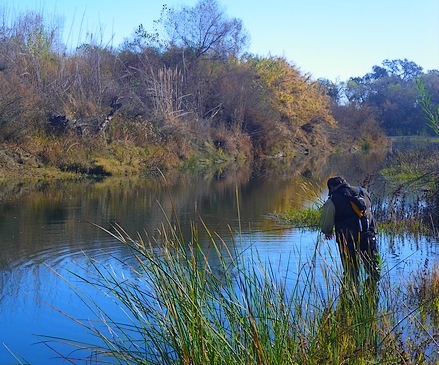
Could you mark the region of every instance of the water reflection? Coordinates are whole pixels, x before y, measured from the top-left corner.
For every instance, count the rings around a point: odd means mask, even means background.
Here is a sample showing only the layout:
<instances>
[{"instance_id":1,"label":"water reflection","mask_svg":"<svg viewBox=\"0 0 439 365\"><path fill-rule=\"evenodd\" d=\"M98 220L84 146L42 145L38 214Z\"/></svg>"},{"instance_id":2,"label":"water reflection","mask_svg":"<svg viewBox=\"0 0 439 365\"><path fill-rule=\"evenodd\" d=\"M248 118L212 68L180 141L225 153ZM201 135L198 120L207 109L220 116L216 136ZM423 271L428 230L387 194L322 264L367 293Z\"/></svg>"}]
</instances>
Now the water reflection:
<instances>
[{"instance_id":1,"label":"water reflection","mask_svg":"<svg viewBox=\"0 0 439 365\"><path fill-rule=\"evenodd\" d=\"M89 257L104 265L118 267L119 263L129 261L132 257L129 250L97 226L109 229L116 223L133 237L144 230L152 238L159 238L158 230L162 227L179 227L184 240L190 242L193 232L191 227L199 225L199 239L207 248L210 237L201 226L206 225L211 232L216 232L226 244L234 242L243 253L250 247L258 252L263 260L279 263L277 267L282 275L290 275L292 281L300 268L294 266L312 256L318 235L314 230L301 230L277 224L266 217L271 213L313 204L326 195L326 181L329 176L341 174L354 183L377 170L386 156L385 150L365 155L351 154L327 157L323 154L314 157L304 156L293 161L270 161L270 165L243 168L212 176L168 176L164 179L108 179L98 182L93 181L45 183L36 186L4 187L0 208L0 341L31 363L48 363L47 359L53 357L53 352L43 346L31 346L37 339L31 334L38 333L64 337L68 335L86 336L80 330L72 328L72 321L53 309L57 308L84 319L91 315L77 297L71 286L54 273L69 275L69 271L83 275L90 275ZM334 257L330 245L320 247L319 260L328 262ZM395 245L388 255L395 258L402 256L401 245ZM411 257L415 260L436 250L436 246L432 244L430 249ZM10 360L10 354L1 347L0 358ZM381 245L385 247L387 238L381 236ZM86 292L90 297L97 294ZM410 246L411 251L419 248Z\"/></svg>"}]
</instances>

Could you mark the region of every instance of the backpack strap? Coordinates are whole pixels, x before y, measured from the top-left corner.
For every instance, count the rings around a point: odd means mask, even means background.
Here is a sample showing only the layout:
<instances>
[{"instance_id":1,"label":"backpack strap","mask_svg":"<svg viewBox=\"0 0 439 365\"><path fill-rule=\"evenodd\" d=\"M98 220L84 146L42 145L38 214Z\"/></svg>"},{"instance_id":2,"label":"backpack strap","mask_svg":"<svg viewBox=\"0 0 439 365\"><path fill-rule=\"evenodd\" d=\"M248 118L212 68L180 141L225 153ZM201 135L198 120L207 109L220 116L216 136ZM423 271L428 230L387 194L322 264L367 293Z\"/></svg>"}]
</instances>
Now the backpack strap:
<instances>
[{"instance_id":1,"label":"backpack strap","mask_svg":"<svg viewBox=\"0 0 439 365\"><path fill-rule=\"evenodd\" d=\"M365 210L361 210L354 201L350 200L349 201L354 211L358 216L360 218L361 218L365 217L366 213L366 211Z\"/></svg>"},{"instance_id":2,"label":"backpack strap","mask_svg":"<svg viewBox=\"0 0 439 365\"><path fill-rule=\"evenodd\" d=\"M357 214L359 218L361 218L365 217L367 208L364 197L364 192L360 187L359 190L359 194L358 194L351 188L347 188L344 193L345 198L346 197L355 213Z\"/></svg>"}]
</instances>

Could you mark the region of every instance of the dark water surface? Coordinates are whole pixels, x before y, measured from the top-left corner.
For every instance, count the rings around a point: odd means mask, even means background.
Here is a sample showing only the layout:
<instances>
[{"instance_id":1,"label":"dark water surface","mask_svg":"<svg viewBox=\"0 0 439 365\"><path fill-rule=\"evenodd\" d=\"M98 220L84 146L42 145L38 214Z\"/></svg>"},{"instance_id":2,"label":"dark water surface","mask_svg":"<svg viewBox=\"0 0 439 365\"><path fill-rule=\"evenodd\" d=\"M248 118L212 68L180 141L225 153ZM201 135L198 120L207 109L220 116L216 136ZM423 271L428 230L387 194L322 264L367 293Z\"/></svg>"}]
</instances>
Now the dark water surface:
<instances>
[{"instance_id":1,"label":"dark water surface","mask_svg":"<svg viewBox=\"0 0 439 365\"><path fill-rule=\"evenodd\" d=\"M304 159L298 163L286 164L276 173L264 168L253 171L245 169L213 176L169 178L166 182L162 179L106 179L100 182L47 183L32 187L22 186L14 187L13 194L3 195L0 206L0 365L17 363L11 352L24 363L37 364L54 364L65 363L53 349L41 342L44 336L91 341L92 337L69 316L85 321L94 321L97 315L78 298L78 290L102 304L110 312L119 309L71 273L87 278L94 275L89 258L118 272L123 270L121 263L134 259L128 249L96 225L108 228L117 223L132 236L144 231L153 238L163 223L169 220L172 225L179 223L189 243L192 225L203 221L210 230L218 233L226 243L233 240L243 252L250 247L258 252L262 258L274 263L282 275L286 274L294 280L295 263L305 261L311 256L319 236L315 229L299 229L280 225L269 218L270 213L317 204L326 196L325 182L330 175L341 174L354 184L368 174L377 170L386 156L385 152L366 155L349 154L327 158ZM380 248L387 266L391 268L391 275L396 280L403 274L417 269L428 258L437 256L438 242L407 237L394 240L381 236ZM319 260L338 255L333 242L325 242L320 246ZM58 345L62 356L83 357L92 355ZM383 191L382 181L377 173L371 188L376 195ZM206 238L201 229L201 239Z\"/></svg>"}]
</instances>

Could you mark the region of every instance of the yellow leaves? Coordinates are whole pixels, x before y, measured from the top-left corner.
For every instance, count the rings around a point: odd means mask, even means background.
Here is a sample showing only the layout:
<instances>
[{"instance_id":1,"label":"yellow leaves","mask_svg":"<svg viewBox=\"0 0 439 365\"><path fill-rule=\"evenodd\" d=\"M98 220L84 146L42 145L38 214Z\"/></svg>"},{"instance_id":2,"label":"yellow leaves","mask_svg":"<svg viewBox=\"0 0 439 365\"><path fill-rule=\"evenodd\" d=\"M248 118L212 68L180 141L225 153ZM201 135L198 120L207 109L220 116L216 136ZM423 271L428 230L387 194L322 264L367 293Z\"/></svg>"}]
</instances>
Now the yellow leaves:
<instances>
[{"instance_id":1,"label":"yellow leaves","mask_svg":"<svg viewBox=\"0 0 439 365\"><path fill-rule=\"evenodd\" d=\"M285 117L294 124L303 125L315 118L320 118L330 125L335 124L334 118L330 115L328 98L318 88L315 83L310 81L310 77L306 75L302 75L296 67L290 64L283 58L274 57L269 58L253 60L253 66L260 77L260 81L263 87L271 91L272 96L271 103Z\"/></svg>"}]
</instances>

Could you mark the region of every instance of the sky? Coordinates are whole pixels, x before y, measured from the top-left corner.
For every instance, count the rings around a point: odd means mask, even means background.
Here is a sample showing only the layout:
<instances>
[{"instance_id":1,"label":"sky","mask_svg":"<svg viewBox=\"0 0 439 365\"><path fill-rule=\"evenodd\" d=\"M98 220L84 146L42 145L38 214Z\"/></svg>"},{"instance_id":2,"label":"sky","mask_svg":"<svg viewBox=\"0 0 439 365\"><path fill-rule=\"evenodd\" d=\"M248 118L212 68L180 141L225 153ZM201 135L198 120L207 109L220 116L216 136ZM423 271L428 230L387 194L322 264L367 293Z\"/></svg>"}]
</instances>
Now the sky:
<instances>
[{"instance_id":1,"label":"sky","mask_svg":"<svg viewBox=\"0 0 439 365\"><path fill-rule=\"evenodd\" d=\"M281 56L300 69L302 73L310 75L313 79L324 78L334 81L346 81L351 77L361 77L371 71L374 65L381 65L384 60L406 59L414 62L426 71L439 68L439 0L218 0L228 17L241 19L250 37L248 52L261 56ZM152 30L154 21L160 18L162 6L166 4L170 7L194 6L198 0L0 0L0 11L6 19L15 19L18 15L31 11L42 14L45 20L63 24L64 30L63 41L66 46L75 47L92 34L105 44L117 47L126 38L131 38L136 28L142 23L146 30Z\"/></svg>"}]
</instances>

